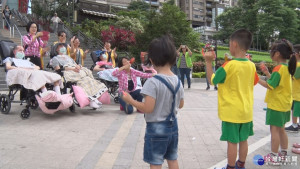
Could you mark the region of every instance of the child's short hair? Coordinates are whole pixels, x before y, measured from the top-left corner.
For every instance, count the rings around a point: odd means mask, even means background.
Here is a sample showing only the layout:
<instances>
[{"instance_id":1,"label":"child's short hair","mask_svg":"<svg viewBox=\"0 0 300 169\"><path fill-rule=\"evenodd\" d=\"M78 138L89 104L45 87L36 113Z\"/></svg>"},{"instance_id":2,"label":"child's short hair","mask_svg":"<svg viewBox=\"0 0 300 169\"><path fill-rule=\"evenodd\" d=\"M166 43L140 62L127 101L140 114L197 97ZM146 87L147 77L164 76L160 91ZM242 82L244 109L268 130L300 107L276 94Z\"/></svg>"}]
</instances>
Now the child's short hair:
<instances>
[{"instance_id":1,"label":"child's short hair","mask_svg":"<svg viewBox=\"0 0 300 169\"><path fill-rule=\"evenodd\" d=\"M295 45L294 46L295 53L300 54L300 44L297 44Z\"/></svg>"},{"instance_id":2,"label":"child's short hair","mask_svg":"<svg viewBox=\"0 0 300 169\"><path fill-rule=\"evenodd\" d=\"M175 64L177 55L176 49L174 45L173 41L169 35L164 35L164 36L152 40L149 46L148 53L148 58L152 60L153 65L158 66L165 66L166 64L170 64L171 66Z\"/></svg>"},{"instance_id":3,"label":"child's short hair","mask_svg":"<svg viewBox=\"0 0 300 169\"><path fill-rule=\"evenodd\" d=\"M245 29L240 29L236 31L230 36L230 40L235 41L239 44L240 48L245 49L243 50L248 50L250 47L252 43L253 37L252 38L252 33L249 31Z\"/></svg>"},{"instance_id":4,"label":"child's short hair","mask_svg":"<svg viewBox=\"0 0 300 169\"><path fill-rule=\"evenodd\" d=\"M118 66L120 69L123 65L123 64L122 60L125 59L130 60L128 56L124 56L119 59L118 60Z\"/></svg>"}]
</instances>

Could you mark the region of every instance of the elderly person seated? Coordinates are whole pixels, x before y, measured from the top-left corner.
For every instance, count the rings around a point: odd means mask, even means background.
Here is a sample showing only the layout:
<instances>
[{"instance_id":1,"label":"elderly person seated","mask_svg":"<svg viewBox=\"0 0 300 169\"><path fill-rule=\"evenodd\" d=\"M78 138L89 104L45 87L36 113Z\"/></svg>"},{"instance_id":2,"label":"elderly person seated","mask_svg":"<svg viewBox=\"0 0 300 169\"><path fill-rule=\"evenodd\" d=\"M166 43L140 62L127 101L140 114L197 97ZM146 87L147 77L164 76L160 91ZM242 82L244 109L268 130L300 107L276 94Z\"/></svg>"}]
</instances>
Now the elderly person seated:
<instances>
[{"instance_id":1,"label":"elderly person seated","mask_svg":"<svg viewBox=\"0 0 300 169\"><path fill-rule=\"evenodd\" d=\"M111 69L113 68L112 63L107 61L107 54L106 56L105 51L100 51L99 55L98 62L96 62L96 66L94 67L93 71L102 71L106 69Z\"/></svg>"},{"instance_id":2,"label":"elderly person seated","mask_svg":"<svg viewBox=\"0 0 300 169\"><path fill-rule=\"evenodd\" d=\"M98 99L101 95L107 91L107 87L99 81L95 80L90 70L77 64L76 63L72 58L67 55L66 54L66 49L63 44L59 44L57 50L58 55L52 59L52 65L55 70L63 70L63 75L66 80L66 81L75 82L76 82L78 87L79 85L84 91L88 97L90 101L90 106L94 108L99 108L101 104L98 100Z\"/></svg>"},{"instance_id":3,"label":"elderly person seated","mask_svg":"<svg viewBox=\"0 0 300 169\"><path fill-rule=\"evenodd\" d=\"M98 73L99 78L104 80L114 82L118 82L118 78L114 76L112 76L112 72L116 69L112 67L112 63L111 62L107 62L107 57L104 51L101 51L99 54L98 62L96 62L96 66L94 67L93 71L97 71Z\"/></svg>"},{"instance_id":4,"label":"elderly person seated","mask_svg":"<svg viewBox=\"0 0 300 169\"><path fill-rule=\"evenodd\" d=\"M39 69L41 68L40 67L32 63L28 60L24 60L25 55L24 52L24 48L21 46L15 46L13 49L11 57L6 58L3 62L4 62L6 67L7 73L6 80L8 85L10 86L14 84L19 84L23 86L24 88L29 89L36 91L40 89L41 89L42 92L48 91L47 90L45 86L46 83L52 83L54 84L54 88L53 88L56 93L60 94L60 87L62 88L63 87L62 83L60 83L61 78L58 74L44 71Z\"/></svg>"}]
</instances>

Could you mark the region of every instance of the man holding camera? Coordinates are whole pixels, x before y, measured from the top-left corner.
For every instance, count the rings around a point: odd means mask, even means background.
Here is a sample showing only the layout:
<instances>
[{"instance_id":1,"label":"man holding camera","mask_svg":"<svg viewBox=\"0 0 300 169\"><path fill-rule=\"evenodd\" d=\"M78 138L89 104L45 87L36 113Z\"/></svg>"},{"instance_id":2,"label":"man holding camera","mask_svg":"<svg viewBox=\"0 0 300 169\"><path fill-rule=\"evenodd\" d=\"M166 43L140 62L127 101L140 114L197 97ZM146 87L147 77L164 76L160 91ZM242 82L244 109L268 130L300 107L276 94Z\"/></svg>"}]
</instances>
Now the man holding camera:
<instances>
[{"instance_id":1,"label":"man holding camera","mask_svg":"<svg viewBox=\"0 0 300 169\"><path fill-rule=\"evenodd\" d=\"M192 62L192 53L190 49L185 45L181 45L177 51L178 57L179 57L177 63L177 67L179 68L180 76L183 87L184 87L184 76L186 76L188 85L188 88L192 87L191 86L191 82L190 75L191 69L193 65Z\"/></svg>"}]
</instances>

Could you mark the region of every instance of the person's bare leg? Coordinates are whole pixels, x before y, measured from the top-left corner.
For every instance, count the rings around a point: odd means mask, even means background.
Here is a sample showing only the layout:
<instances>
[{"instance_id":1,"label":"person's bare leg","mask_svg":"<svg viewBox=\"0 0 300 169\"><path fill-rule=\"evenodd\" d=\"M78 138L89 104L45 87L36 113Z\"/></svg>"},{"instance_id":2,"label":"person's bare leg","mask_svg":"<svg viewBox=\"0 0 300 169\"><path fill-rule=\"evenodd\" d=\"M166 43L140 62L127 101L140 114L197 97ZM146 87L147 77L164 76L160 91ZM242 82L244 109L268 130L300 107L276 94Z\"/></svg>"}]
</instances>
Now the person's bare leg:
<instances>
[{"instance_id":1,"label":"person's bare leg","mask_svg":"<svg viewBox=\"0 0 300 169\"><path fill-rule=\"evenodd\" d=\"M162 165L154 165L150 164L150 169L161 169L162 167Z\"/></svg>"},{"instance_id":2,"label":"person's bare leg","mask_svg":"<svg viewBox=\"0 0 300 169\"><path fill-rule=\"evenodd\" d=\"M284 128L279 128L279 133L280 141L280 145L281 149L286 151L288 148L288 137L286 133Z\"/></svg>"},{"instance_id":3,"label":"person's bare leg","mask_svg":"<svg viewBox=\"0 0 300 169\"><path fill-rule=\"evenodd\" d=\"M247 140L245 141L243 141L239 143L239 159L237 163L238 167L243 168L245 167L245 163L248 151L248 144Z\"/></svg>"},{"instance_id":4,"label":"person's bare leg","mask_svg":"<svg viewBox=\"0 0 300 169\"><path fill-rule=\"evenodd\" d=\"M279 146L280 142L279 129L281 128L274 126L270 125L271 139L271 151L274 153L278 153Z\"/></svg>"},{"instance_id":5,"label":"person's bare leg","mask_svg":"<svg viewBox=\"0 0 300 169\"><path fill-rule=\"evenodd\" d=\"M228 145L227 151L228 165L231 166L235 166L235 164L237 156L237 143L232 143L227 141Z\"/></svg>"},{"instance_id":6,"label":"person's bare leg","mask_svg":"<svg viewBox=\"0 0 300 169\"><path fill-rule=\"evenodd\" d=\"M169 169L179 169L178 160L167 160L168 166Z\"/></svg>"}]
</instances>

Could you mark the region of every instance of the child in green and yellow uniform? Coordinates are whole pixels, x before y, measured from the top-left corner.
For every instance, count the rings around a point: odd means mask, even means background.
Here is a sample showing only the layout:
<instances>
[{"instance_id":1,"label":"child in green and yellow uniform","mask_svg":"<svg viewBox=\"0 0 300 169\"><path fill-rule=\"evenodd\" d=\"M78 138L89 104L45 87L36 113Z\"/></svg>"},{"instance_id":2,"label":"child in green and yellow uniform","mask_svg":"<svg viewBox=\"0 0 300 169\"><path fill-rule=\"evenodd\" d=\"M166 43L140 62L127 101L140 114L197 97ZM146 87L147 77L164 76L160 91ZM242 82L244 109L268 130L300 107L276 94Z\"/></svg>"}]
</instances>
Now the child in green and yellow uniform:
<instances>
[{"instance_id":1,"label":"child in green and yellow uniform","mask_svg":"<svg viewBox=\"0 0 300 169\"><path fill-rule=\"evenodd\" d=\"M265 101L267 104L266 125L270 125L271 139L271 153L265 156L265 163L275 163L278 156L286 156L287 152L288 144L288 138L284 128L286 122L290 121L290 111L292 104L292 79L291 75L293 76L295 72L296 68L296 59L293 53L293 47L289 41L285 40L281 40L276 42L272 45L270 54L272 60L278 64L273 70L271 75L267 69L262 70L265 75L270 79L265 81L261 79L259 81L260 84L268 89L266 95ZM278 152L280 144L281 150L282 151ZM289 58L289 64L286 63Z\"/></svg>"},{"instance_id":2,"label":"child in green and yellow uniform","mask_svg":"<svg viewBox=\"0 0 300 169\"><path fill-rule=\"evenodd\" d=\"M227 141L228 148L227 151L228 162L227 166L219 169L245 169L245 165L248 149L248 145L247 141L248 137L253 135L253 90L254 86L259 80L254 63L245 58L247 50L249 49L252 42L252 35L248 30L240 29L233 33L230 38L230 52L234 59L226 62L213 75L213 71L211 67L207 67L207 77L212 84L219 84L218 93L218 114L221 121L222 119L222 134L220 140ZM210 65L213 60L213 54L207 51L204 56L206 61L206 65ZM237 154L237 145L239 145L239 158L236 162Z\"/></svg>"},{"instance_id":3,"label":"child in green and yellow uniform","mask_svg":"<svg viewBox=\"0 0 300 169\"><path fill-rule=\"evenodd\" d=\"M300 118L300 44L297 45L294 45L294 48L296 56L297 62L297 66L295 74L292 81L292 88L293 104L292 108L293 112L292 119L293 124L290 126L285 128L286 131L298 132L300 125L300 119L299 122L297 125L297 118Z\"/></svg>"}]
</instances>

